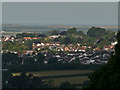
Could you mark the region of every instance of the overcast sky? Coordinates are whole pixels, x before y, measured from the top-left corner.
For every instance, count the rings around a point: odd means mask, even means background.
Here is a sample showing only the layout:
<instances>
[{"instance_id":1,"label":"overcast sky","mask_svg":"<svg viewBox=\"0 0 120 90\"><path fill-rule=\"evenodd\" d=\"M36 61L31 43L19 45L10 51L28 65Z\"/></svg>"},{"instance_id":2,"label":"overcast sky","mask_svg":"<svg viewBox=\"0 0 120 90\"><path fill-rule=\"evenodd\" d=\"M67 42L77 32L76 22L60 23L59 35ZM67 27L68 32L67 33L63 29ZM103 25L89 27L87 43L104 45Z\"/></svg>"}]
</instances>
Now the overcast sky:
<instances>
[{"instance_id":1,"label":"overcast sky","mask_svg":"<svg viewBox=\"0 0 120 90\"><path fill-rule=\"evenodd\" d=\"M40 2L3 2L2 7L3 7L2 10L3 11L2 14L3 24L31 24L46 25L61 24L65 24L70 25L68 24L79 25L116 25L118 24L118 3L116 2L70 2L57 2L59 3L51 2L44 2L46 3Z\"/></svg>"}]
</instances>

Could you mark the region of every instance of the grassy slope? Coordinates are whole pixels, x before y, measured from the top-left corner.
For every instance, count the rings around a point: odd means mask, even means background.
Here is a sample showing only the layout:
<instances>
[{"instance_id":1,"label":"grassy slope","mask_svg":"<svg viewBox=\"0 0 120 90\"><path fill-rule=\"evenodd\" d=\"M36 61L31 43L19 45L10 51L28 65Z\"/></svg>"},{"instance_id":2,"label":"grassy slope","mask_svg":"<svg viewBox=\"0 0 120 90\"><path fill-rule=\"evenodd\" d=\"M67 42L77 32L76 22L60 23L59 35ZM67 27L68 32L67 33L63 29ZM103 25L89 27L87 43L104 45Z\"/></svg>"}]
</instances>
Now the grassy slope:
<instances>
[{"instance_id":1,"label":"grassy slope","mask_svg":"<svg viewBox=\"0 0 120 90\"><path fill-rule=\"evenodd\" d=\"M91 70L53 70L51 71L42 71L32 72L28 72L27 74L31 73L35 76L43 77L45 81L47 81L51 79L54 80L54 85L57 86L58 86L62 83L67 81L68 82L72 84L81 84L85 81L89 79L88 78L87 74L93 71ZM20 75L20 73L13 73L13 76ZM56 76L58 77L55 77Z\"/></svg>"}]
</instances>

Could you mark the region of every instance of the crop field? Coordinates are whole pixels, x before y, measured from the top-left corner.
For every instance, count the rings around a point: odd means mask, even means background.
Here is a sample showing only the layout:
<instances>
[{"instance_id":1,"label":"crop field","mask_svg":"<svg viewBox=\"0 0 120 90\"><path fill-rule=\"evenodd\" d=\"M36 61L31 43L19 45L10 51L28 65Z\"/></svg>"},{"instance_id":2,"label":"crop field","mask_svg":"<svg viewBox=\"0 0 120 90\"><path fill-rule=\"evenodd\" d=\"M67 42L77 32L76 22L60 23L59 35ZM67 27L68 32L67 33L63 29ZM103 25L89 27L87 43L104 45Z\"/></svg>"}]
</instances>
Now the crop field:
<instances>
[{"instance_id":1,"label":"crop field","mask_svg":"<svg viewBox=\"0 0 120 90\"><path fill-rule=\"evenodd\" d=\"M54 85L57 86L58 86L62 83L65 82L69 82L71 84L81 84L85 81L89 79L88 78L87 76L79 76L77 77L70 77L66 78L68 77L64 78L55 78L49 79L45 79L45 81L53 80L54 81Z\"/></svg>"},{"instance_id":2,"label":"crop field","mask_svg":"<svg viewBox=\"0 0 120 90\"><path fill-rule=\"evenodd\" d=\"M54 85L57 86L58 86L62 83L64 82L68 82L72 84L81 84L85 81L88 80L88 74L89 74L94 71L90 70L55 70L53 71L43 71L31 72L25 73L28 75L30 73L34 74L32 75L34 76L38 76L42 78L43 78L44 82L45 81L53 80L54 81ZM20 73L13 73L12 72L13 76L20 75Z\"/></svg>"}]
</instances>

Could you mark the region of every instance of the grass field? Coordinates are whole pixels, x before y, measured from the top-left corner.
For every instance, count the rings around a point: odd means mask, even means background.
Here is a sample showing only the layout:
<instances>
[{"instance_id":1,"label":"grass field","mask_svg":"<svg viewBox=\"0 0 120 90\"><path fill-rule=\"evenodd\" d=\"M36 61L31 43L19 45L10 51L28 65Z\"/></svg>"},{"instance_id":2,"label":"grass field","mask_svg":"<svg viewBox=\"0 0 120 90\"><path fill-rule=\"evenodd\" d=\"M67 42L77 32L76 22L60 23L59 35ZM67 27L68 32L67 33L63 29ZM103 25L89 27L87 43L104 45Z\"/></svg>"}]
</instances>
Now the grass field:
<instances>
[{"instance_id":1,"label":"grass field","mask_svg":"<svg viewBox=\"0 0 120 90\"><path fill-rule=\"evenodd\" d=\"M52 80L54 80L54 85L57 86L58 86L62 83L67 81L68 82L72 84L81 84L85 81L88 80L88 74L92 72L92 70L57 70L53 71L42 71L32 72L28 72L27 75L30 73L31 73L35 76L43 77L45 82L46 81L47 81L51 79ZM20 73L13 73L12 72L13 76L20 75Z\"/></svg>"},{"instance_id":2,"label":"grass field","mask_svg":"<svg viewBox=\"0 0 120 90\"><path fill-rule=\"evenodd\" d=\"M32 72L28 72L27 74L31 73L35 76L47 76L60 75L67 75L76 74L80 74L89 73L93 71L91 70L54 70L52 71L42 71ZM20 73L13 73L12 72L13 76L20 75Z\"/></svg>"},{"instance_id":3,"label":"grass field","mask_svg":"<svg viewBox=\"0 0 120 90\"><path fill-rule=\"evenodd\" d=\"M89 79L88 78L87 76L78 76L80 77L75 77L61 78L52 78L51 80L55 81L54 82L54 85L57 86L58 86L62 83L67 81L68 82L71 84L81 84L85 81ZM49 81L50 79L45 79L45 81Z\"/></svg>"}]
</instances>

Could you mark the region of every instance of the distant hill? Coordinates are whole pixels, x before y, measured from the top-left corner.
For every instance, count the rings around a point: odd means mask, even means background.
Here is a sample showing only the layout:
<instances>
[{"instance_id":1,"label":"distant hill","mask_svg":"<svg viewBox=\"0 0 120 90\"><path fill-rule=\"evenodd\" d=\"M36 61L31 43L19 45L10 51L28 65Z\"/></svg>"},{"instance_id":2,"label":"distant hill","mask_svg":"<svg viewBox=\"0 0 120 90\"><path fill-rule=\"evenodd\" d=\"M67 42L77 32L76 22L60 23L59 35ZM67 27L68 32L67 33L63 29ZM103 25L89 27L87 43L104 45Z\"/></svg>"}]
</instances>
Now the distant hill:
<instances>
[{"instance_id":1,"label":"distant hill","mask_svg":"<svg viewBox=\"0 0 120 90\"><path fill-rule=\"evenodd\" d=\"M3 31L8 32L42 32L40 33L49 31L54 30L65 31L69 29L69 28L73 28L73 27L77 28L78 32L79 30L84 32L85 34L87 32L90 27L91 27L93 26L88 26L78 25L74 26L76 25L47 25L43 26L39 25L41 26L37 25L18 25L8 24L4 24L2 27ZM113 26L115 27L111 26L99 26L106 29L107 30L109 30L118 31L117 27Z\"/></svg>"}]
</instances>

